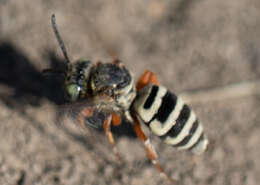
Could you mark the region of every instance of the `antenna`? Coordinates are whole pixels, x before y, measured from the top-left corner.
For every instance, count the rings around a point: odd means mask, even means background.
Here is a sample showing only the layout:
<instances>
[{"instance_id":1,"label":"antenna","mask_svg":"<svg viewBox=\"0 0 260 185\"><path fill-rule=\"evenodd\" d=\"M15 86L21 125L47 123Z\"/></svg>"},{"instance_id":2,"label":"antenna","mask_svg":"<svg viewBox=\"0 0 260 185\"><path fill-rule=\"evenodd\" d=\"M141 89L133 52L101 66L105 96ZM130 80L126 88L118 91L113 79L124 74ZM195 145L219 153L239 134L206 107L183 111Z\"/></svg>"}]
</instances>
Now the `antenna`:
<instances>
[{"instance_id":1,"label":"antenna","mask_svg":"<svg viewBox=\"0 0 260 185\"><path fill-rule=\"evenodd\" d=\"M67 54L67 52L63 41L58 31L56 23L55 14L52 14L51 20L52 24L52 27L56 37L59 45L61 49L66 60L67 65L68 64L71 63Z\"/></svg>"}]
</instances>

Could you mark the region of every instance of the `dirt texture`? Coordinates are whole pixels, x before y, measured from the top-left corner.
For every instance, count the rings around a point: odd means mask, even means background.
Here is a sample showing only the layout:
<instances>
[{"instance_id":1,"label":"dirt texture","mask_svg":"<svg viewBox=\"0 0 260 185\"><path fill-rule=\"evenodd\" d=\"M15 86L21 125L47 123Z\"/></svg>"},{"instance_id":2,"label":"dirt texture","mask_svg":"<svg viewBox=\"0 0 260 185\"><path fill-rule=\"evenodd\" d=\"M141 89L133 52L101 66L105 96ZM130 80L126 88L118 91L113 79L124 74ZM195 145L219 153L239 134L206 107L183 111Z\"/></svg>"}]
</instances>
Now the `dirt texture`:
<instances>
[{"instance_id":1,"label":"dirt texture","mask_svg":"<svg viewBox=\"0 0 260 185\"><path fill-rule=\"evenodd\" d=\"M21 0L0 0L0 166L0 185L119 185L170 184L160 176L146 156L143 146L134 135L130 125L116 131L116 142L122 158L122 164L118 163L104 134L93 130L90 134L85 132L68 119L58 120L56 114L63 102L63 95L60 90L60 80L50 76L54 80L46 80L40 72L49 67L62 67L60 62L64 60L51 27L50 20L51 14L55 13L58 26L72 61L84 57L97 61L111 62L114 56L118 56L137 79L147 67L157 74L162 84L177 94L187 91L193 91L219 87L241 82L258 79L260 75L260 36L260 1L228 0L209 1L205 0L178 0L174 1L138 0L125 1L121 0L82 0L74 1L66 0L60 1L38 0L31 1ZM187 151L179 151L165 144L146 130L160 157L160 162L169 176L178 179L178 184L183 185L197 184L202 185L258 185L260 180L260 159L259 106L260 100L258 95L214 101L206 101L202 99L190 104L202 122L210 141L208 149L203 155L195 156Z\"/></svg>"}]
</instances>

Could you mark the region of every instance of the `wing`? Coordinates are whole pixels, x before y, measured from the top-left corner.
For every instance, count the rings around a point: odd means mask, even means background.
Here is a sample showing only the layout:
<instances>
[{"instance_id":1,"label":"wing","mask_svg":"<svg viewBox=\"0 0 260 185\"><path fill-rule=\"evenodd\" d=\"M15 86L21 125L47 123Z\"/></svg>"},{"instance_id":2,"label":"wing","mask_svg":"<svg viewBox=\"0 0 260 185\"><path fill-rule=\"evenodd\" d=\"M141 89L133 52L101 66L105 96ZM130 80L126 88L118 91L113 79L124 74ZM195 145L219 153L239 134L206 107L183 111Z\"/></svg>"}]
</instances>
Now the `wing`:
<instances>
[{"instance_id":1,"label":"wing","mask_svg":"<svg viewBox=\"0 0 260 185\"><path fill-rule=\"evenodd\" d=\"M103 129L103 124L109 114L108 112L101 109L99 104L95 103L92 99L87 99L82 101L73 103L68 103L58 107L57 110L57 123L61 123L64 118L68 118L72 120L74 123L78 124L84 128L89 126L93 128L99 129Z\"/></svg>"}]
</instances>

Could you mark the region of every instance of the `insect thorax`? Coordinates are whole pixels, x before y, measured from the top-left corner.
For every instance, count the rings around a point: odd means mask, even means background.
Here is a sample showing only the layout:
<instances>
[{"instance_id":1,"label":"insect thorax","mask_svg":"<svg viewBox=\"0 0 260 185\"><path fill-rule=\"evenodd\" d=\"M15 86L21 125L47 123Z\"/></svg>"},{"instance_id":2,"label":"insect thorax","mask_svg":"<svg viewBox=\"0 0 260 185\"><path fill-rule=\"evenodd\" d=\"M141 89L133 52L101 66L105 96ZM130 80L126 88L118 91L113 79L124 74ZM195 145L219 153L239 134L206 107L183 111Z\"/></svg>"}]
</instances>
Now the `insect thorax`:
<instances>
[{"instance_id":1,"label":"insect thorax","mask_svg":"<svg viewBox=\"0 0 260 185\"><path fill-rule=\"evenodd\" d=\"M133 80L132 76L128 70L123 66L118 64L110 63L99 63L94 65L90 61L86 60L79 60L70 66L69 67L65 83L65 89L67 98L71 101L82 100L82 99L91 98L97 102L104 104L109 104L106 106L114 109L112 111L118 110L123 111L128 110L136 94ZM102 100L98 100L101 96L105 96L109 98L100 98Z\"/></svg>"},{"instance_id":2,"label":"insect thorax","mask_svg":"<svg viewBox=\"0 0 260 185\"><path fill-rule=\"evenodd\" d=\"M128 70L123 66L117 64L111 63L108 63L104 64L99 64L94 67L91 73L90 78L90 85L94 96L101 94L104 94L108 96L113 98L115 100L115 104L119 109L128 110L136 94L133 80L132 76Z\"/></svg>"}]
</instances>

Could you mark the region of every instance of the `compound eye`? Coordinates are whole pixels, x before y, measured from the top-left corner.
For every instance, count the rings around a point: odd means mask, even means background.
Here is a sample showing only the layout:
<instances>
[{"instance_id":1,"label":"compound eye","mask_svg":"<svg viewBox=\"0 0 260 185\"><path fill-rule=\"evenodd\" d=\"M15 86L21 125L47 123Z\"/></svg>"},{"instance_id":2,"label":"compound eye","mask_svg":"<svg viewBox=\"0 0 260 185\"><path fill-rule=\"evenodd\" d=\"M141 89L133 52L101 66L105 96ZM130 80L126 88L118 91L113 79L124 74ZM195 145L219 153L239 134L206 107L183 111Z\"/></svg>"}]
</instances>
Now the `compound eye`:
<instances>
[{"instance_id":1,"label":"compound eye","mask_svg":"<svg viewBox=\"0 0 260 185\"><path fill-rule=\"evenodd\" d=\"M81 88L81 87L76 84L71 84L67 86L66 89L66 95L67 99L71 101L75 101L78 100L80 94Z\"/></svg>"}]
</instances>

